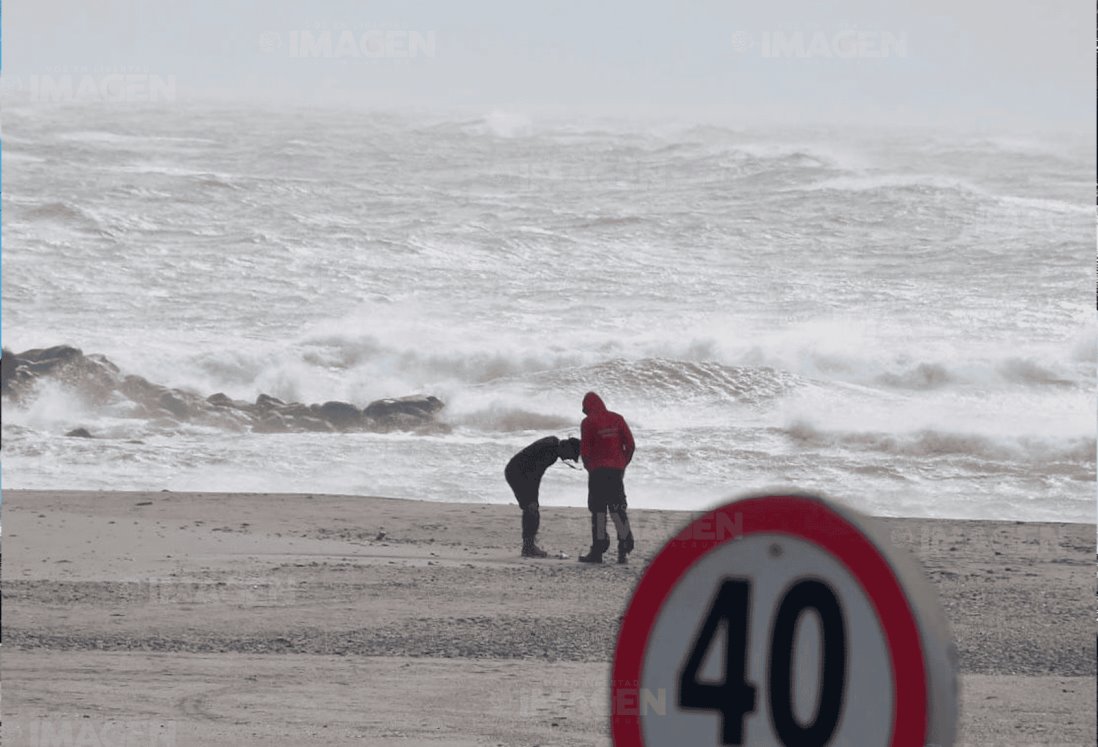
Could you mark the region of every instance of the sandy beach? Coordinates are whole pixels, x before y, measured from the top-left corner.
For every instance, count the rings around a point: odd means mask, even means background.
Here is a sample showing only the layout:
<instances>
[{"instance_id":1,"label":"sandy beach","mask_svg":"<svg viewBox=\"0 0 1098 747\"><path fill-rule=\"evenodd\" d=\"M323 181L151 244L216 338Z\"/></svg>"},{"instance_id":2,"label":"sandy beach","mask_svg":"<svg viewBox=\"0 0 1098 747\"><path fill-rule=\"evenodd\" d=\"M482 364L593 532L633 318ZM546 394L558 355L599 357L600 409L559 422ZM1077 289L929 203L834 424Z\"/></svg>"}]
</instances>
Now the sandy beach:
<instances>
[{"instance_id":1,"label":"sandy beach","mask_svg":"<svg viewBox=\"0 0 1098 747\"><path fill-rule=\"evenodd\" d=\"M680 512L632 512L638 548L629 565L582 566L574 558L587 544L587 511L574 508L543 508L542 546L570 558L537 560L518 557L518 507L315 495L4 491L3 744L190 745L608 745L606 685L618 618L647 559L690 517ZM959 652L962 691L960 745L1094 745L1095 739L1094 525L881 518L894 542L911 550L939 591Z\"/></svg>"}]
</instances>

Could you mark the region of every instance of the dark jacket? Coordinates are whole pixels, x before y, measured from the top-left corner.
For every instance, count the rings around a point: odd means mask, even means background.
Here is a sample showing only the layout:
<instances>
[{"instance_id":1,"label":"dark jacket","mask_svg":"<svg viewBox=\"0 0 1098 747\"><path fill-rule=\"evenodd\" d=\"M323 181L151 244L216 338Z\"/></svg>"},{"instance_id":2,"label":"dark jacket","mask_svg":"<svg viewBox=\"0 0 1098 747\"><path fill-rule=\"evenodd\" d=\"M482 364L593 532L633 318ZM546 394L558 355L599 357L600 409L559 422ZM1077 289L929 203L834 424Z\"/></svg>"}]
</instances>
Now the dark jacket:
<instances>
[{"instance_id":1,"label":"dark jacket","mask_svg":"<svg viewBox=\"0 0 1098 747\"><path fill-rule=\"evenodd\" d=\"M630 430L623 417L617 413L608 410L599 396L592 392L588 392L583 399L583 411L586 415L581 424L581 455L585 468L590 471L601 468L608 468L624 470L631 460L635 449L635 444Z\"/></svg>"},{"instance_id":2,"label":"dark jacket","mask_svg":"<svg viewBox=\"0 0 1098 747\"><path fill-rule=\"evenodd\" d=\"M523 479L539 481L546 470L558 460L558 447L560 440L555 436L549 436L538 440L518 452L509 462L505 471L508 480Z\"/></svg>"}]
</instances>

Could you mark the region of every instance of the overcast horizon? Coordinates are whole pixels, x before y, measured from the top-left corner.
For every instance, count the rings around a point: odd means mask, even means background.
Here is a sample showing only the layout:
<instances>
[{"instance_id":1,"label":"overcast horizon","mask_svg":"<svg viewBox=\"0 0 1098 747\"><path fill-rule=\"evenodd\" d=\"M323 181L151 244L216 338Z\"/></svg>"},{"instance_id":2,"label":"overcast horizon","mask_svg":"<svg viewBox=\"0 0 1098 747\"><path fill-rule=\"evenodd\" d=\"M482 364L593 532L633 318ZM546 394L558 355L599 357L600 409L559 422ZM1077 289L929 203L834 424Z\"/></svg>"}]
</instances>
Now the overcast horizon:
<instances>
[{"instance_id":1,"label":"overcast horizon","mask_svg":"<svg viewBox=\"0 0 1098 747\"><path fill-rule=\"evenodd\" d=\"M979 3L956 7L943 2L888 8L853 0L825 9L806 3L797 11L707 3L683 9L670 4L537 7L514 7L496 1L463 8L427 1L408 8L398 4L243 2L225 6L104 0L92 3L52 2L5 5L3 58L5 91L43 101L167 102L213 100L256 104L454 112L485 115L495 112L521 119L634 119L687 123L879 126L888 124L1002 131L1052 130L1085 134L1095 132L1093 45L1089 29L1093 8L1079 4Z\"/></svg>"}]
</instances>

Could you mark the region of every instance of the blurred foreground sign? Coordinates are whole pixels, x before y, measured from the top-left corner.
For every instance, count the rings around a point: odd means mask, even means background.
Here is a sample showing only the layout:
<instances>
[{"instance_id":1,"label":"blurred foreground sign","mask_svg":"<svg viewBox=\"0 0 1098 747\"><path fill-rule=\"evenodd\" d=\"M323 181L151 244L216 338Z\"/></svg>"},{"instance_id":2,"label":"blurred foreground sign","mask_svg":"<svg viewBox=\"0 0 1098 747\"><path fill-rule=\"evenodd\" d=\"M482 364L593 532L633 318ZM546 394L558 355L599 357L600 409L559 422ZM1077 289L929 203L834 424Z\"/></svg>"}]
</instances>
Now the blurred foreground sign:
<instances>
[{"instance_id":1,"label":"blurred foreground sign","mask_svg":"<svg viewBox=\"0 0 1098 747\"><path fill-rule=\"evenodd\" d=\"M936 595L911 558L875 529L871 521L821 498L801 495L749 497L723 506L698 518L663 547L640 580L626 610L618 637L611 683L612 736L616 747L695 747L726 745L793 747L916 747L953 744L957 718L957 688L952 642Z\"/></svg>"}]
</instances>

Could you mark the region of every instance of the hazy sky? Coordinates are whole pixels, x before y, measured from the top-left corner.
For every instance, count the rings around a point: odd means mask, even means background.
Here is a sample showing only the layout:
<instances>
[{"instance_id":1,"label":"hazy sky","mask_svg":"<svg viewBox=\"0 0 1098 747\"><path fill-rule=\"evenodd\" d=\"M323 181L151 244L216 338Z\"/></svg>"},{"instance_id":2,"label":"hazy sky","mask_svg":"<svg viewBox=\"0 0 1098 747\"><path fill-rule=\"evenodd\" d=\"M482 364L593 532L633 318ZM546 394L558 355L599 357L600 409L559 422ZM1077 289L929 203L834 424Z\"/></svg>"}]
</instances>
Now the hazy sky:
<instances>
[{"instance_id":1,"label":"hazy sky","mask_svg":"<svg viewBox=\"0 0 1098 747\"><path fill-rule=\"evenodd\" d=\"M3 4L3 62L6 85L71 75L103 76L123 71L170 82L178 102L204 96L389 107L407 106L539 114L653 116L688 120L875 123L962 124L1009 130L1045 125L1089 133L1095 129L1094 7L1084 0L844 0L840 2L686 2L671 0L556 2L365 2L327 0L11 0Z\"/></svg>"}]
</instances>

